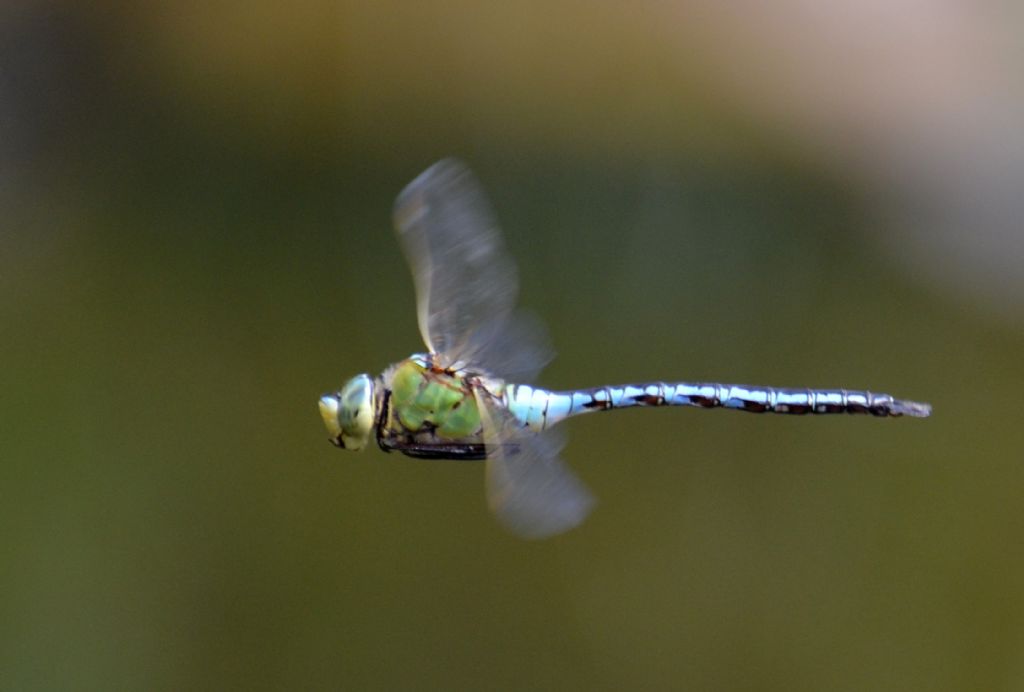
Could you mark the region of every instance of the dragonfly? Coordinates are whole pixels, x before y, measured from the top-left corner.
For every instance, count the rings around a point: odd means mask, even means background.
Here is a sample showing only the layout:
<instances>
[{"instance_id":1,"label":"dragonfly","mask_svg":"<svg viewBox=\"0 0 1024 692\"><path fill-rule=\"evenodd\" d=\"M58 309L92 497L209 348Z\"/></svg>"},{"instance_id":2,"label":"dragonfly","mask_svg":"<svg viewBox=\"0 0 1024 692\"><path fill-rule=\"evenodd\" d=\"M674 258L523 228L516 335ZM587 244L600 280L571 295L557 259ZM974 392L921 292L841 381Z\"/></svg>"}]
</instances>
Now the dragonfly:
<instances>
[{"instance_id":1,"label":"dragonfly","mask_svg":"<svg viewBox=\"0 0 1024 692\"><path fill-rule=\"evenodd\" d=\"M484 460L489 508L509 531L525 538L544 538L575 528L589 514L595 497L559 457L565 441L558 423L580 414L636 407L683 406L781 414L868 414L880 417L929 417L932 406L879 393L841 389L782 388L715 383L655 382L554 391L529 384L554 355L540 320L516 306L518 282L516 265L510 257L482 185L462 162L447 158L432 165L398 195L394 209L394 229L412 272L417 302L417 322L427 350L390 365L379 377L361 373L319 400L319 409L333 445L348 450L363 450L373 439L382 450L422 459Z\"/></svg>"}]
</instances>

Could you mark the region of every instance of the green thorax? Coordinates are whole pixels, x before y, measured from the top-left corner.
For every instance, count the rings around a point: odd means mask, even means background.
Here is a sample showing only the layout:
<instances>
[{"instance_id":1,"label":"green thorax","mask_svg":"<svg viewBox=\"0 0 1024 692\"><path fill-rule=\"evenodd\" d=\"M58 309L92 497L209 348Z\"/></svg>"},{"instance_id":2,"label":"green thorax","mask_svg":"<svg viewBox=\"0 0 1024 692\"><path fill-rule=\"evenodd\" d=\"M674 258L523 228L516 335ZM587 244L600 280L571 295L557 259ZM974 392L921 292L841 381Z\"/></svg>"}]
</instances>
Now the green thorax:
<instances>
[{"instance_id":1,"label":"green thorax","mask_svg":"<svg viewBox=\"0 0 1024 692\"><path fill-rule=\"evenodd\" d=\"M452 445L482 445L480 413L473 389L481 385L471 382L462 374L431 367L423 356L414 356L392 366L384 376L384 384L390 391L380 428L380 443L384 448L407 452L422 452L429 456L431 447L448 449Z\"/></svg>"}]
</instances>

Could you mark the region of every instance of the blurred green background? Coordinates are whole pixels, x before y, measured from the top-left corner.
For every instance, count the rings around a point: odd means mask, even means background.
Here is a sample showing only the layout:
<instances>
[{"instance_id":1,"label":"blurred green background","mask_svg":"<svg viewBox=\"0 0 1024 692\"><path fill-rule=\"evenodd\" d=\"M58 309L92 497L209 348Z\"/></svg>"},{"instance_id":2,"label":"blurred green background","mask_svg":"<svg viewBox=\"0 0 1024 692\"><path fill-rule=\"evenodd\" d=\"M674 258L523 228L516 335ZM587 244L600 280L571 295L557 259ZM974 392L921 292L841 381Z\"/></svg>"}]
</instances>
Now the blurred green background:
<instances>
[{"instance_id":1,"label":"blurred green background","mask_svg":"<svg viewBox=\"0 0 1024 692\"><path fill-rule=\"evenodd\" d=\"M864 21L855 4L835 3L834 12L785 1L769 10L747 3L442 3L7 3L0 12L0 455L0 687L7 689L513 689L1024 690L1024 476L1019 403L1024 337L1017 126L997 127L1021 102L999 83L1019 73L1019 55L1000 52L1001 15L959 24L958 7ZM328 445L315 400L357 372L374 372L420 348L410 278L389 226L393 196L432 161L450 154L468 160L489 191L521 273L522 303L545 318L560 355L540 381L558 389L656 378L875 389L934 403L932 419L796 418L685 410L628 411L571 421L565 458L601 500L583 527L547 542L523 542L503 532L485 510L481 465L420 462L372 449L355 456Z\"/></svg>"}]
</instances>

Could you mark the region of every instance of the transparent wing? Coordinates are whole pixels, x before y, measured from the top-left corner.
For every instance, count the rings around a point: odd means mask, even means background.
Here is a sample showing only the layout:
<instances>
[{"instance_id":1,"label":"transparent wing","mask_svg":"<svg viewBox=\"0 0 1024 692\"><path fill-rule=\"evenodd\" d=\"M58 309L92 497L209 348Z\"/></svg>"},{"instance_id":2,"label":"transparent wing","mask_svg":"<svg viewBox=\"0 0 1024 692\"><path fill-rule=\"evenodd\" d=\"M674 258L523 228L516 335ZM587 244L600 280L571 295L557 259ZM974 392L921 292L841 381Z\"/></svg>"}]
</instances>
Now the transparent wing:
<instances>
[{"instance_id":1,"label":"transparent wing","mask_svg":"<svg viewBox=\"0 0 1024 692\"><path fill-rule=\"evenodd\" d=\"M490 373L504 377L536 373L552 356L541 323L514 313L518 289L517 269L505 249L502 235L479 182L461 162L447 158L430 167L406 187L397 198L394 213L396 231L413 274L417 297L418 319L421 334L429 350L440 356L442 366L475 365Z\"/></svg>"},{"instance_id":2,"label":"transparent wing","mask_svg":"<svg viewBox=\"0 0 1024 692\"><path fill-rule=\"evenodd\" d=\"M476 396L483 424L484 440L488 450L486 477L488 502L491 509L506 528L524 538L543 538L569 530L583 521L594 504L594 498L586 487L564 464L558 456L563 444L561 435L552 429L536 434L521 428L509 412L498 404L489 394L477 391Z\"/></svg>"}]
</instances>

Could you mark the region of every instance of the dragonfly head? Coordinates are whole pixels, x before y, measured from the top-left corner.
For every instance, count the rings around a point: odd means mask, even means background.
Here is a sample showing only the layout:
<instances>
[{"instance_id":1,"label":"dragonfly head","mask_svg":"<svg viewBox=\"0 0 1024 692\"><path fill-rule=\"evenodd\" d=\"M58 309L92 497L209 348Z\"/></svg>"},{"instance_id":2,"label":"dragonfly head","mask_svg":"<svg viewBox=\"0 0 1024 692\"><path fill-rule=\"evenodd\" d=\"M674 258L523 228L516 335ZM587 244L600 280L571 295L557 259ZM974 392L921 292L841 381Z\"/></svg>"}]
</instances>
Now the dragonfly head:
<instances>
[{"instance_id":1,"label":"dragonfly head","mask_svg":"<svg viewBox=\"0 0 1024 692\"><path fill-rule=\"evenodd\" d=\"M319 401L319 409L330 436L330 441L342 449L359 450L365 447L370 438L375 423L374 408L374 381L369 375L360 374L347 381L338 393L323 395Z\"/></svg>"}]
</instances>

